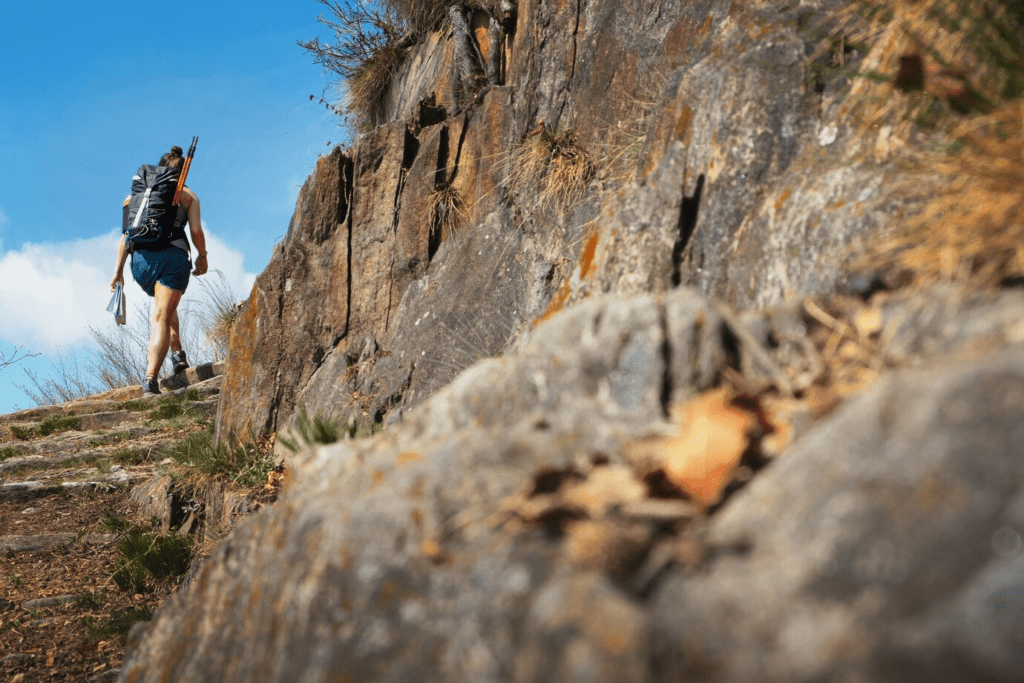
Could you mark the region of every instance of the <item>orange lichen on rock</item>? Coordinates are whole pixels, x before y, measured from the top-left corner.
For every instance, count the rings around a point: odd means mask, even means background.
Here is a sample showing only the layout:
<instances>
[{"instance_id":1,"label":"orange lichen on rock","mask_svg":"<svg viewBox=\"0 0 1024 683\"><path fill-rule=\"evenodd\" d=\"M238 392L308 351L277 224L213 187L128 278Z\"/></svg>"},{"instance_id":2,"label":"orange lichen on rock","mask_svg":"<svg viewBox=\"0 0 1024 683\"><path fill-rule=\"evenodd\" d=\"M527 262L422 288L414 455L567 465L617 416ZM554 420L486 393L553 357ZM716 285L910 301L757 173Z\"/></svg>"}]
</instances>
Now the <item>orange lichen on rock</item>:
<instances>
[{"instance_id":1,"label":"orange lichen on rock","mask_svg":"<svg viewBox=\"0 0 1024 683\"><path fill-rule=\"evenodd\" d=\"M588 239L582 255L580 269L580 277L585 278L590 272L592 268L597 246L599 239L598 233L595 229Z\"/></svg>"},{"instance_id":2,"label":"orange lichen on rock","mask_svg":"<svg viewBox=\"0 0 1024 683\"><path fill-rule=\"evenodd\" d=\"M550 319L555 315L562 310L571 292L569 281L567 279L552 298L547 309L535 322L537 323L544 322Z\"/></svg>"},{"instance_id":3,"label":"orange lichen on rock","mask_svg":"<svg viewBox=\"0 0 1024 683\"><path fill-rule=\"evenodd\" d=\"M791 193L791 188L787 187L780 197L775 201L774 207L776 212L780 210L786 201L789 197Z\"/></svg>"},{"instance_id":4,"label":"orange lichen on rock","mask_svg":"<svg viewBox=\"0 0 1024 683\"><path fill-rule=\"evenodd\" d=\"M397 457L396 464L400 467L411 463L423 459L422 455L413 451L404 451Z\"/></svg>"}]
</instances>

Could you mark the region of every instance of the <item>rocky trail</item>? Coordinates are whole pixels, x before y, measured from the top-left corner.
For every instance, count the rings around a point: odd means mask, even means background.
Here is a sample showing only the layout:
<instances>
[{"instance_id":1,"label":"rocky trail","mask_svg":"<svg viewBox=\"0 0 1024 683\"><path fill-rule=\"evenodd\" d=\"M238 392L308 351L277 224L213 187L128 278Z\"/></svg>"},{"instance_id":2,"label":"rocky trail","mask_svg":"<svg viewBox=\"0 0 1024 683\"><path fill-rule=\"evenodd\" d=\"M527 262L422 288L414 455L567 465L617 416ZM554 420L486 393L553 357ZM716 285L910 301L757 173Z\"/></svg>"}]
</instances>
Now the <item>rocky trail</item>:
<instances>
[{"instance_id":1,"label":"rocky trail","mask_svg":"<svg viewBox=\"0 0 1024 683\"><path fill-rule=\"evenodd\" d=\"M183 538L189 553L177 556L176 570L185 569L230 525L233 515L253 508L253 497L233 492L231 509L213 524L208 523L211 497L226 490L217 478L198 475L182 457L181 445L208 433L218 405L223 363L195 367L164 381L164 392L158 398L138 399L139 387L128 387L62 405L33 408L0 417L0 666L4 681L64 680L69 681L114 680L121 661L127 632L133 623L148 619L157 605L182 581L183 572L167 570L159 579L151 572L117 571L130 562L123 548L133 538L162 547L175 545L164 541ZM207 499L194 500L201 491Z\"/></svg>"}]
</instances>

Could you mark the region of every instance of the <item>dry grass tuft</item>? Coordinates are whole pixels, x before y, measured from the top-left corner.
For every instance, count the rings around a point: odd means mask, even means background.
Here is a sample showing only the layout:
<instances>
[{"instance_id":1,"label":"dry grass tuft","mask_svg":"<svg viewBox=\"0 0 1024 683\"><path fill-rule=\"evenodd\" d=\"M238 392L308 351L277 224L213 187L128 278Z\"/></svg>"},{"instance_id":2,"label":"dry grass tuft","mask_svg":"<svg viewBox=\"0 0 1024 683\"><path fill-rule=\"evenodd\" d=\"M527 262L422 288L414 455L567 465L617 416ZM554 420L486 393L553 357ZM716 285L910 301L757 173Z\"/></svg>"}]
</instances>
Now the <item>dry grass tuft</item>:
<instances>
[{"instance_id":1,"label":"dry grass tuft","mask_svg":"<svg viewBox=\"0 0 1024 683\"><path fill-rule=\"evenodd\" d=\"M442 0L384 0L383 4L392 7L396 14L402 18L409 29L416 34L420 35L428 31L437 30L443 23L447 15L446 10L446 3Z\"/></svg>"},{"instance_id":2,"label":"dry grass tuft","mask_svg":"<svg viewBox=\"0 0 1024 683\"><path fill-rule=\"evenodd\" d=\"M403 62L405 51L391 46L383 46L362 62L348 82L348 107L355 115L360 127L371 128L382 123L386 116L386 98L392 80Z\"/></svg>"},{"instance_id":3,"label":"dry grass tuft","mask_svg":"<svg viewBox=\"0 0 1024 683\"><path fill-rule=\"evenodd\" d=\"M565 210L582 197L595 172L595 168L586 150L579 144L576 131L572 128L561 132L547 129L542 121L535 131L510 153L507 159L506 181L511 194L520 195L532 189L535 183L539 183L535 205L552 207Z\"/></svg>"},{"instance_id":4,"label":"dry grass tuft","mask_svg":"<svg viewBox=\"0 0 1024 683\"><path fill-rule=\"evenodd\" d=\"M1018 99L1024 95L1024 4L1002 0L924 0L910 4L892 0L862 0L840 11L836 35L872 46L847 99L850 116L860 119L859 142L851 147L851 155L867 154L879 162L896 157L907 163L901 193L922 198L922 210L914 217L899 220L853 263L855 270L883 270L897 282L927 284L940 280L956 280L972 286L987 287L1024 277L1024 110Z\"/></svg>"},{"instance_id":5,"label":"dry grass tuft","mask_svg":"<svg viewBox=\"0 0 1024 683\"><path fill-rule=\"evenodd\" d=\"M842 42L872 46L846 101L861 122L859 138L881 161L904 147L915 132L928 131L945 134L958 125L960 115L992 112L1000 103L1024 95L1024 10L1016 3L1003 0L923 0L913 3L902 3L897 0L862 0L845 7L834 15L836 26L827 44Z\"/></svg>"},{"instance_id":6,"label":"dry grass tuft","mask_svg":"<svg viewBox=\"0 0 1024 683\"><path fill-rule=\"evenodd\" d=\"M602 141L595 143L595 165L598 170L599 180L611 182L618 185L626 185L636 180L640 171L638 164L649 136L652 121L658 110L667 81L665 72L656 68L639 76L635 94L625 96L628 107L626 114L615 122L606 122Z\"/></svg>"},{"instance_id":7,"label":"dry grass tuft","mask_svg":"<svg viewBox=\"0 0 1024 683\"><path fill-rule=\"evenodd\" d=\"M863 268L899 269L920 283L959 279L976 286L989 287L1024 277L1024 102L1005 105L992 114L975 118L963 123L953 131L964 146L952 156L933 153L923 157L923 168L946 177L948 182L920 213L902 224L857 265Z\"/></svg>"},{"instance_id":8,"label":"dry grass tuft","mask_svg":"<svg viewBox=\"0 0 1024 683\"><path fill-rule=\"evenodd\" d=\"M436 237L443 241L457 236L458 228L467 219L467 211L463 200L459 192L451 182L445 182L440 185L428 196L426 201L432 236Z\"/></svg>"}]
</instances>

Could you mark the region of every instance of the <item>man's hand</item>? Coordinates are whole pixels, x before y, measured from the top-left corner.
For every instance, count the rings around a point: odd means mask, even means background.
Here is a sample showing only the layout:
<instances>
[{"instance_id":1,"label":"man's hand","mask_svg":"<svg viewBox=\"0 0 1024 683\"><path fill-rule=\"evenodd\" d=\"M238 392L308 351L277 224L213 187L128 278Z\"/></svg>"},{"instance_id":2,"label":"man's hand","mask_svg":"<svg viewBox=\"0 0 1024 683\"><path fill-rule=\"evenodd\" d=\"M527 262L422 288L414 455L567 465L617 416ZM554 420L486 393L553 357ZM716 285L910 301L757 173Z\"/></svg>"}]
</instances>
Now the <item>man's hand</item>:
<instances>
[{"instance_id":1,"label":"man's hand","mask_svg":"<svg viewBox=\"0 0 1024 683\"><path fill-rule=\"evenodd\" d=\"M118 284L124 285L124 278L123 273L117 273L111 281L110 286L110 291L113 292Z\"/></svg>"},{"instance_id":2,"label":"man's hand","mask_svg":"<svg viewBox=\"0 0 1024 683\"><path fill-rule=\"evenodd\" d=\"M207 256L205 253L198 256L195 263L195 267L191 274L199 276L206 274L208 270L208 265Z\"/></svg>"}]
</instances>

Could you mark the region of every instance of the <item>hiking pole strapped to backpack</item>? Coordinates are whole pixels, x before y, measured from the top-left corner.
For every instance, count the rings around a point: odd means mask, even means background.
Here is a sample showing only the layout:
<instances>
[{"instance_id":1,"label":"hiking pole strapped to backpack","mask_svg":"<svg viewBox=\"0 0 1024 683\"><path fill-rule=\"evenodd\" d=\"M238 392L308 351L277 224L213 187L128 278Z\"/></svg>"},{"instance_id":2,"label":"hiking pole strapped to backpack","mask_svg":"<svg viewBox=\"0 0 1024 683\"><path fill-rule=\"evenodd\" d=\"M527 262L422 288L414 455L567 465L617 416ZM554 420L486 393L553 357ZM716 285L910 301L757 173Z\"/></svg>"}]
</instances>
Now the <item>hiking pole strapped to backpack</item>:
<instances>
[{"instance_id":1,"label":"hiking pole strapped to backpack","mask_svg":"<svg viewBox=\"0 0 1024 683\"><path fill-rule=\"evenodd\" d=\"M184 162L172 203L172 206L177 206L179 202L181 193L194 155L198 139L198 136L194 136Z\"/></svg>"}]
</instances>

